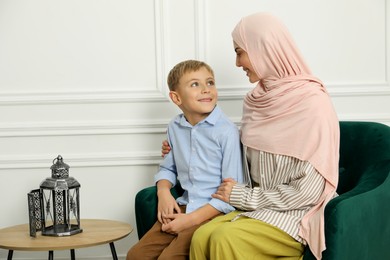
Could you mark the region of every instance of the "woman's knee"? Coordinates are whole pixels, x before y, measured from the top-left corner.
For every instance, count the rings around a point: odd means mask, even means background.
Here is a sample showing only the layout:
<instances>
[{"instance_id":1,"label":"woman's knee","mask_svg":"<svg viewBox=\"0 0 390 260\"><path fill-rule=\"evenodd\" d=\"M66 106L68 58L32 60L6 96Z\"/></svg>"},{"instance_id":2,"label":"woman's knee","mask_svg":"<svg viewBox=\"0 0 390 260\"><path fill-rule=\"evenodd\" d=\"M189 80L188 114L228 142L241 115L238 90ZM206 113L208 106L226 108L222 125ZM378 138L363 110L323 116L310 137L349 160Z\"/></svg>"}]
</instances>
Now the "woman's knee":
<instances>
[{"instance_id":1,"label":"woman's knee","mask_svg":"<svg viewBox=\"0 0 390 260\"><path fill-rule=\"evenodd\" d=\"M231 225L221 225L221 226L214 230L213 231L210 235L209 237L209 241L210 245L214 245L223 244L229 243L230 239L231 238L236 236L230 226Z\"/></svg>"},{"instance_id":2,"label":"woman's knee","mask_svg":"<svg viewBox=\"0 0 390 260\"><path fill-rule=\"evenodd\" d=\"M191 246L193 243L197 244L201 242L203 242L208 239L211 233L213 232L214 228L214 227L207 224L200 226L193 234L191 241Z\"/></svg>"}]
</instances>

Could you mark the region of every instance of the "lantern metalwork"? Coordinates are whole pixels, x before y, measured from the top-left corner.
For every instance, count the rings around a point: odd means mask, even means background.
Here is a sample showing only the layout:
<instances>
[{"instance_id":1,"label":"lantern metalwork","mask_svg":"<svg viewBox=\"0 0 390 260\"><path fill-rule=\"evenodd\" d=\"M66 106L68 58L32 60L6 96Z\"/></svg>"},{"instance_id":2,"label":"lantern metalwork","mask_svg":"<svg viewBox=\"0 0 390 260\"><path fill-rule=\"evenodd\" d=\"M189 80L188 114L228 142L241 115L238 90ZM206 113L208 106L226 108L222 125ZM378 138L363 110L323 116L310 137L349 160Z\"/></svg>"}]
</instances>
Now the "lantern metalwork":
<instances>
[{"instance_id":1,"label":"lantern metalwork","mask_svg":"<svg viewBox=\"0 0 390 260\"><path fill-rule=\"evenodd\" d=\"M67 236L76 234L82 232L80 225L80 192L79 194L80 183L74 178L69 176L69 165L63 162L62 156L58 154L58 157L53 160L53 164L50 168L52 172L51 177L46 178L40 185L40 190L33 190L28 194L28 198L30 223L30 235L35 236L35 231L42 231L42 235L55 236ZM39 197L39 202L37 202L37 197Z\"/></svg>"}]
</instances>

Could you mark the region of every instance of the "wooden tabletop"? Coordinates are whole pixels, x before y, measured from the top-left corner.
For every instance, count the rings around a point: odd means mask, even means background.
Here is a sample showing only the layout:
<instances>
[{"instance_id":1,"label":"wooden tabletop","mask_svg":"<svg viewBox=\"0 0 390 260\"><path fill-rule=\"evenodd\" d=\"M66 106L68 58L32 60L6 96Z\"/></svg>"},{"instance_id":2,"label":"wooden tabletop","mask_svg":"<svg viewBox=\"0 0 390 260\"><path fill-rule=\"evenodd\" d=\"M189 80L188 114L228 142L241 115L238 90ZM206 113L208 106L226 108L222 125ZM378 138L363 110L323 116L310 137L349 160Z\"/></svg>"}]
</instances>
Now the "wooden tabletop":
<instances>
[{"instance_id":1,"label":"wooden tabletop","mask_svg":"<svg viewBox=\"0 0 390 260\"><path fill-rule=\"evenodd\" d=\"M81 219L80 226L83 231L81 233L69 236L56 237L50 236L42 236L41 232L37 232L37 237L30 237L29 232L29 224L24 224L0 229L0 248L11 250L30 251L38 251L61 250L74 249L87 247L110 243L123 238L130 234L133 229L131 225L120 221L95 219Z\"/></svg>"}]
</instances>

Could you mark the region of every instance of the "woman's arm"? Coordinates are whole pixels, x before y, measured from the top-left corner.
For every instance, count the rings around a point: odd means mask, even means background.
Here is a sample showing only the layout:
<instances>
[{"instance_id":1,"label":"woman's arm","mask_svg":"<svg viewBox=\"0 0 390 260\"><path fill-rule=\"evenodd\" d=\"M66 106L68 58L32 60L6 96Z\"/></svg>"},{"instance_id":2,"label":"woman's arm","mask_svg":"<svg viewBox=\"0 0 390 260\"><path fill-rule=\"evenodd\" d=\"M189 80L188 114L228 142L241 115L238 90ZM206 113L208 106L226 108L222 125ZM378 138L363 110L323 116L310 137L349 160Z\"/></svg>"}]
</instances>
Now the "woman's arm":
<instances>
[{"instance_id":1,"label":"woman's arm","mask_svg":"<svg viewBox=\"0 0 390 260\"><path fill-rule=\"evenodd\" d=\"M293 180L289 183L280 184L270 189L264 190L259 187L250 188L243 185L237 184L232 187L230 197L230 202L234 207L249 211L264 208L270 209L278 211L283 211L303 208L315 204L321 196L325 186L325 180L321 174L313 168L313 170L307 172L301 177Z\"/></svg>"}]
</instances>

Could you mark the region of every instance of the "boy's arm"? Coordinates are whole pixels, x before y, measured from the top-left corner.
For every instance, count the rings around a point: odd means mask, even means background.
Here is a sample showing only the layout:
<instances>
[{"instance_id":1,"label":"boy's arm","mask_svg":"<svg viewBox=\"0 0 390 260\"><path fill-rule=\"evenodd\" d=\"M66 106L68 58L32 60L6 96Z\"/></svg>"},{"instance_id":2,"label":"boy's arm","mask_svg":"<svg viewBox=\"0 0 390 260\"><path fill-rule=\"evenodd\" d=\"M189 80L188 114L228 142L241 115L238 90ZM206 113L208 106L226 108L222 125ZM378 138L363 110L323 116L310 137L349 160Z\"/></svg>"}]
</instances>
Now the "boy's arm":
<instances>
[{"instance_id":1,"label":"boy's arm","mask_svg":"<svg viewBox=\"0 0 390 260\"><path fill-rule=\"evenodd\" d=\"M244 178L242 156L242 151L240 138L239 131L237 127L232 127L229 132L224 133L228 135L223 138L221 142L223 154L222 165L222 180L227 178L231 178L239 183L243 183Z\"/></svg>"},{"instance_id":2,"label":"boy's arm","mask_svg":"<svg viewBox=\"0 0 390 260\"><path fill-rule=\"evenodd\" d=\"M158 208L157 217L159 222L167 224L166 223L170 222L170 219L165 216L167 216L174 213L181 213L180 208L177 203L175 199L172 195L170 191L172 184L170 181L164 179L157 181L157 183Z\"/></svg>"},{"instance_id":3,"label":"boy's arm","mask_svg":"<svg viewBox=\"0 0 390 260\"><path fill-rule=\"evenodd\" d=\"M207 220L211 219L221 213L221 212L216 209L209 204L206 205L188 214L173 214L166 216L171 219L171 222L162 225L162 231L173 234L176 234L184 230L193 226L198 225Z\"/></svg>"},{"instance_id":4,"label":"boy's arm","mask_svg":"<svg viewBox=\"0 0 390 260\"><path fill-rule=\"evenodd\" d=\"M235 127L230 127L229 131L225 131L221 139L221 145L223 153L221 176L222 182L224 184L224 180L228 179L238 183L243 183L244 176L242 162L241 144L238 129ZM229 200L223 200L218 196L212 195L212 199L209 203L214 207L224 213L228 213L234 210L233 206L229 204Z\"/></svg>"},{"instance_id":5,"label":"boy's arm","mask_svg":"<svg viewBox=\"0 0 390 260\"><path fill-rule=\"evenodd\" d=\"M176 184L177 174L176 165L173 157L173 153L168 154L160 164L159 171L154 177L157 188L158 203L157 218L160 223L167 223L171 220L165 217L166 215L174 213L181 213L180 208L169 190ZM167 134L168 140L170 133L170 125L168 127Z\"/></svg>"},{"instance_id":6,"label":"boy's arm","mask_svg":"<svg viewBox=\"0 0 390 260\"><path fill-rule=\"evenodd\" d=\"M188 214L189 215L190 215L194 225L198 225L205 221L213 218L222 212L219 211L213 207L209 204L207 204L202 207Z\"/></svg>"}]
</instances>

